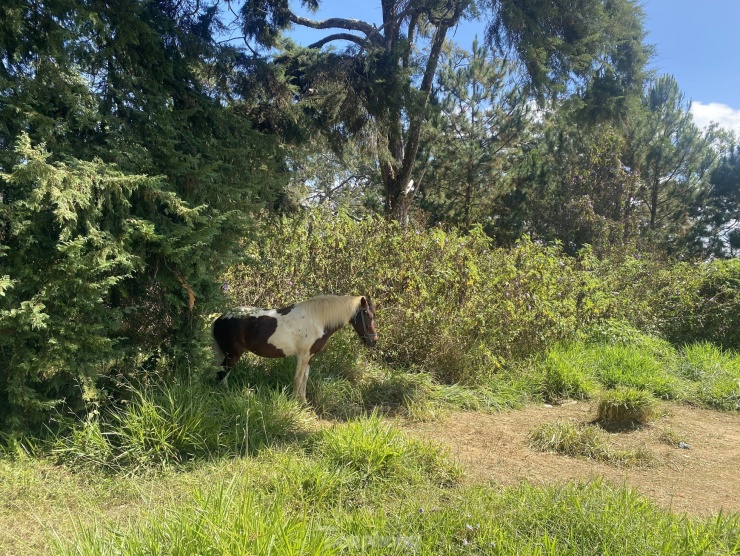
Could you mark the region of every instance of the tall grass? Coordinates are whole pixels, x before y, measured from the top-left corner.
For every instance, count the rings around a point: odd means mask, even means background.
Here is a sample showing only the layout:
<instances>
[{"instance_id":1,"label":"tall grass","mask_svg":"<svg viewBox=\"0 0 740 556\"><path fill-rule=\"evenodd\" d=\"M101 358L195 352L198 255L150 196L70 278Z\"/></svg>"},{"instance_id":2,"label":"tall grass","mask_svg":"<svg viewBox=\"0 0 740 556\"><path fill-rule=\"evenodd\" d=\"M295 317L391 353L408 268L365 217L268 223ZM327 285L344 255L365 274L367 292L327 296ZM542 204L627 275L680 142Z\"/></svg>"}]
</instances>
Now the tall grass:
<instances>
[{"instance_id":1,"label":"tall grass","mask_svg":"<svg viewBox=\"0 0 740 556\"><path fill-rule=\"evenodd\" d=\"M695 396L698 402L707 406L718 409L740 411L740 356L735 352L722 349L706 342L688 345L684 349L684 357L679 364L679 370L682 375L695 383Z\"/></svg>"},{"instance_id":2,"label":"tall grass","mask_svg":"<svg viewBox=\"0 0 740 556\"><path fill-rule=\"evenodd\" d=\"M193 500L184 508L175 508L163 515L150 515L131 531L123 535L109 535L98 529L80 529L73 547L63 543L58 547L59 554L73 554L80 556L128 555L133 556L230 554L289 555L325 556L337 553L335 543L325 533L315 518L310 517L310 508L292 506L286 498L265 496L233 483L197 492Z\"/></svg>"},{"instance_id":3,"label":"tall grass","mask_svg":"<svg viewBox=\"0 0 740 556\"><path fill-rule=\"evenodd\" d=\"M213 390L199 384L174 384L151 387L141 391L136 391L128 403L105 410L101 415L92 416L82 423L74 426L70 433L58 435L51 448L51 453L58 461L74 467L90 466L113 472L133 473L145 469L160 469L194 460L253 454L267 446L298 437L312 418L310 412L277 391L265 389L257 391L246 389L231 391Z\"/></svg>"},{"instance_id":4,"label":"tall grass","mask_svg":"<svg viewBox=\"0 0 740 556\"><path fill-rule=\"evenodd\" d=\"M600 389L615 390L625 389L642 392L661 398L688 402L712 408L733 411L740 411L740 356L729 350L724 350L706 342L688 345L679 351L664 341L626 326L599 327L595 335L587 331L585 341L561 343L550 349L544 357L538 359L531 372L539 377L539 389L545 400L556 400L564 398L586 399L595 397Z\"/></svg>"},{"instance_id":5,"label":"tall grass","mask_svg":"<svg viewBox=\"0 0 740 556\"><path fill-rule=\"evenodd\" d=\"M429 481L442 485L454 484L461 476L461 469L450 461L442 448L428 442L410 439L398 429L380 419L376 413L368 418L351 422L343 426L338 426L321 432L313 442L312 453L333 465L350 471L357 476L360 485L379 481L407 485Z\"/></svg>"}]
</instances>

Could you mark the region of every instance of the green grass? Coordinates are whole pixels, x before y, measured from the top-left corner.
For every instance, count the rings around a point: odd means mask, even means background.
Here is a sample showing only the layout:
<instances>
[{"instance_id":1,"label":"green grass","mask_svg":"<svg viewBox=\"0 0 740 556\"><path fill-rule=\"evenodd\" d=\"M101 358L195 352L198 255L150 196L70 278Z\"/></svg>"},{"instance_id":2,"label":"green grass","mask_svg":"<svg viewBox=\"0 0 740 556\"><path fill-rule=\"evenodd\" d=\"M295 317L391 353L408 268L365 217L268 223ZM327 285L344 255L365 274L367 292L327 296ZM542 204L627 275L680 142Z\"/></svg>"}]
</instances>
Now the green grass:
<instances>
[{"instance_id":1,"label":"green grass","mask_svg":"<svg viewBox=\"0 0 740 556\"><path fill-rule=\"evenodd\" d=\"M708 343L691 344L678 351L663 340L642 333L623 325L612 323L595 327L584 334L585 340L560 343L549 349L545 355L536 359L529 373L539 378L538 394L546 401L557 401L563 399L593 399L600 392L624 389L644 392L661 399L675 400L726 411L740 411L740 357L735 352L722 350Z\"/></svg>"},{"instance_id":2,"label":"green grass","mask_svg":"<svg viewBox=\"0 0 740 556\"><path fill-rule=\"evenodd\" d=\"M684 350L684 356L679 367L680 373L695 384L694 393L695 398L700 404L717 409L740 411L740 357L735 352L725 351L709 343L700 343L686 346Z\"/></svg>"},{"instance_id":3,"label":"green grass","mask_svg":"<svg viewBox=\"0 0 740 556\"><path fill-rule=\"evenodd\" d=\"M600 395L597 406L597 421L603 426L621 426L644 425L652 421L658 413L658 408L656 400L648 391L621 387L614 390L605 391Z\"/></svg>"},{"instance_id":4,"label":"green grass","mask_svg":"<svg viewBox=\"0 0 740 556\"><path fill-rule=\"evenodd\" d=\"M350 471L361 485L379 481L396 485L400 484L407 485L424 482L430 482L441 485L448 485L456 483L461 474L460 468L451 462L444 451L437 445L409 438L398 429L374 414L370 417L321 431L312 443L311 453L338 468Z\"/></svg>"},{"instance_id":5,"label":"green grass","mask_svg":"<svg viewBox=\"0 0 740 556\"><path fill-rule=\"evenodd\" d=\"M460 479L460 469L447 452L436 445L411 438L392 423L376 414L322 428L306 422L300 434L291 434L281 443L264 442L262 449L225 452L220 456L153 466L151 473L129 458L135 472L117 471L92 463L74 465L15 452L0 458L0 553L117 556L235 554L500 554L732 554L740 550L740 514L697 519L674 515L626 489L599 482L545 487L522 484L514 487L466 486ZM263 415L284 415L287 400L267 395L241 393L255 396ZM278 419L263 423L275 433L294 430L294 421ZM200 393L214 398L203 407L220 407L230 396L222 392ZM600 456L597 436L590 457ZM171 408L165 414L190 422Z\"/></svg>"},{"instance_id":6,"label":"green grass","mask_svg":"<svg viewBox=\"0 0 740 556\"><path fill-rule=\"evenodd\" d=\"M136 473L142 470L162 469L204 459L252 454L270 445L293 440L305 432L307 426L314 418L310 412L278 391L263 389L235 389L226 391L197 384L174 384L154 387L134 393L130 401L119 406L106 409L102 415L93 415L84 422L74 425L71 432L59 434L51 444L50 455L57 461L73 468L88 467L115 473Z\"/></svg>"},{"instance_id":7,"label":"green grass","mask_svg":"<svg viewBox=\"0 0 740 556\"><path fill-rule=\"evenodd\" d=\"M658 508L630 490L600 482L547 487L524 484L509 488L485 487L442 488L427 483L394 488L381 482L367 485L350 500L339 497L305 497L306 492L295 488L298 478L294 475L309 465L301 454L264 452L253 461L232 463L216 470L212 480L192 486L177 504L166 503L132 516L128 525L112 520L76 525L66 538L60 538L46 554L85 556L115 554L121 556L231 554L368 554L382 556L393 554L537 554L560 555L581 554L664 555L735 554L739 549L740 517L723 515L701 520L679 516ZM313 466L324 468L323 474L313 472L316 479L336 468L333 461L316 457ZM276 489L274 484L282 482L290 487Z\"/></svg>"},{"instance_id":8,"label":"green grass","mask_svg":"<svg viewBox=\"0 0 740 556\"><path fill-rule=\"evenodd\" d=\"M655 396L735 411L740 393L738 355L702 344L676 350L659 340L621 328L607 328L594 337L554 346L541 358L501 371L477 386L436 383L429 373L392 371L380 362L348 355L341 341L323 364L313 364L309 387L310 408L302 407L288 397L294 361L247 361L236 370L227 390L180 382L132 393L128 403L105 409L57 436L51 444L28 441L0 456L0 553L81 555L320 554L740 554L740 515L721 515L703 520L679 516L659 508L629 490L598 482L547 487L524 484L515 487L463 486L458 465L437 445L412 439L387 420L388 415L430 420L450 410L497 411L534 401L589 397L609 401L610 406L649 406ZM618 466L651 464L648 452L612 450L607 433L596 426L559 423L532 432L533 445L577 457L587 457ZM321 428L314 414L334 420L332 427ZM687 441L667 434L665 442Z\"/></svg>"}]
</instances>

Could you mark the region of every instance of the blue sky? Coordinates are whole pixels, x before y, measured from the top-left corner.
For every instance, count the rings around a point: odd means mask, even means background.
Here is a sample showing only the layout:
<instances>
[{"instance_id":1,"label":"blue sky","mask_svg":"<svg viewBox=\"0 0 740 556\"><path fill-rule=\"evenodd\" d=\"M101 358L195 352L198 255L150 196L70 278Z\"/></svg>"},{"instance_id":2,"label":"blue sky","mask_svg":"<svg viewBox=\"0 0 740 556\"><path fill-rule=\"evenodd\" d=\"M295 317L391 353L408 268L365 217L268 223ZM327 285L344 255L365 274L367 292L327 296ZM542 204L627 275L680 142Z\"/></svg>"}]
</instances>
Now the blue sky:
<instances>
[{"instance_id":1,"label":"blue sky","mask_svg":"<svg viewBox=\"0 0 740 556\"><path fill-rule=\"evenodd\" d=\"M643 0L647 41L655 45L657 52L650 66L661 74L667 73L674 75L687 100L692 102L692 110L696 123L703 127L713 120L740 134L740 0ZM321 12L307 16L318 19L334 16L355 18L373 22L380 21L380 3L375 0L323 0ZM482 36L483 23L460 25L452 38L463 47L469 47L476 32ZM303 44L307 44L325 35L325 31L309 31L294 32L294 39Z\"/></svg>"},{"instance_id":2,"label":"blue sky","mask_svg":"<svg viewBox=\"0 0 740 556\"><path fill-rule=\"evenodd\" d=\"M740 0L645 0L643 8L646 14L645 27L648 32L647 41L655 45L658 50L652 64L657 71L674 75L687 100L693 101L692 109L697 125L706 125L711 120L717 121L725 127L734 128L740 135Z\"/></svg>"}]
</instances>

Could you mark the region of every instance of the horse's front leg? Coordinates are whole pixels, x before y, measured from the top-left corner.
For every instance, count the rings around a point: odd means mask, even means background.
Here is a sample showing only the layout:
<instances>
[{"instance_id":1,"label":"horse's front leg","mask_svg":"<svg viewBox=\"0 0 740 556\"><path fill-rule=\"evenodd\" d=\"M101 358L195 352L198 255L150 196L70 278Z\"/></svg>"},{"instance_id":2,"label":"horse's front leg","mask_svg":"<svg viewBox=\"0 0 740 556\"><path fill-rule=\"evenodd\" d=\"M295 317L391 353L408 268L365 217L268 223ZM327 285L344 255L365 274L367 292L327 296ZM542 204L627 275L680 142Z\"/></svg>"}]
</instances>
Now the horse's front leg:
<instances>
[{"instance_id":1,"label":"horse's front leg","mask_svg":"<svg viewBox=\"0 0 740 556\"><path fill-rule=\"evenodd\" d=\"M306 404L306 388L309 371L309 364L311 356L310 352L305 354L298 354L297 361L296 371L294 379L294 388L293 393L294 397Z\"/></svg>"}]
</instances>

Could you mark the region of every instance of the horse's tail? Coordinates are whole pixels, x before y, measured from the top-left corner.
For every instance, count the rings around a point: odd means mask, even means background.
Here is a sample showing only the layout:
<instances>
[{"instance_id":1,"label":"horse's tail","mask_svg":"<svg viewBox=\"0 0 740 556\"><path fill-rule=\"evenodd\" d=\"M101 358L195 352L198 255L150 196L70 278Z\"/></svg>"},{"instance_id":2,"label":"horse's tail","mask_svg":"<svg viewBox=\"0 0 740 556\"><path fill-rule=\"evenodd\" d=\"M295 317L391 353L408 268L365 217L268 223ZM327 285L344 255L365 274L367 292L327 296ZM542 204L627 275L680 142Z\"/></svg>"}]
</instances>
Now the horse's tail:
<instances>
[{"instance_id":1,"label":"horse's tail","mask_svg":"<svg viewBox=\"0 0 740 556\"><path fill-rule=\"evenodd\" d=\"M215 319L213 323L211 328L212 348L214 356L214 363L217 367L223 365L225 358L225 354L221 348L215 336L215 326L218 319Z\"/></svg>"}]
</instances>

